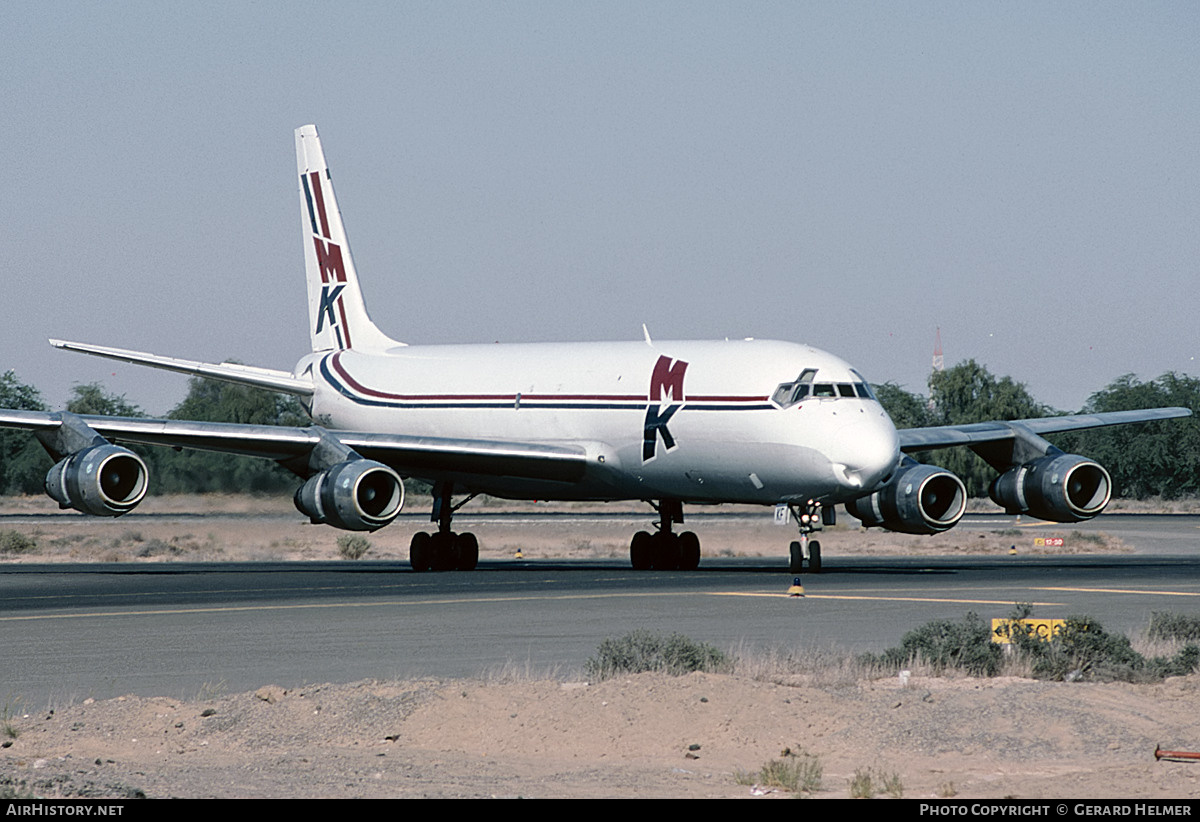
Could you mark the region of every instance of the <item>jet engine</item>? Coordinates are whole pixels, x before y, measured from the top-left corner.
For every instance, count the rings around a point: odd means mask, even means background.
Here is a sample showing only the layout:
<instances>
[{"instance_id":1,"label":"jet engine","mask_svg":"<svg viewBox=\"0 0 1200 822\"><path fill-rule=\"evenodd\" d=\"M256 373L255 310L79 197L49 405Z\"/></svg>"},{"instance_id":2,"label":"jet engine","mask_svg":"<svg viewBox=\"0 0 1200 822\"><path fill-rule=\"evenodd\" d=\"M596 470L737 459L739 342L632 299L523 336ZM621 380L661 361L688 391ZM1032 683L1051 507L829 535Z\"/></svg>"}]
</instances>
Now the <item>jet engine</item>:
<instances>
[{"instance_id":1,"label":"jet engine","mask_svg":"<svg viewBox=\"0 0 1200 822\"><path fill-rule=\"evenodd\" d=\"M1028 513L1042 519L1057 522L1077 522L1090 519L1103 511L1110 499L1112 482L1108 472L1098 463L1085 457L1059 452L1011 469L997 477L989 487L989 496L1010 513Z\"/></svg>"},{"instance_id":2,"label":"jet engine","mask_svg":"<svg viewBox=\"0 0 1200 822\"><path fill-rule=\"evenodd\" d=\"M108 443L94 445L68 455L53 466L47 474L44 485L46 493L64 508L71 508L88 514L100 516L119 516L135 508L145 496L148 483L148 472L144 461L131 450Z\"/></svg>"},{"instance_id":3,"label":"jet engine","mask_svg":"<svg viewBox=\"0 0 1200 822\"><path fill-rule=\"evenodd\" d=\"M395 471L379 462L358 458L341 462L310 477L296 492L294 502L300 512L310 517L312 522L328 524L341 529L355 531L373 531L390 523L400 513L404 500L403 481Z\"/></svg>"},{"instance_id":4,"label":"jet engine","mask_svg":"<svg viewBox=\"0 0 1200 822\"><path fill-rule=\"evenodd\" d=\"M902 533L926 535L942 532L954 526L964 514L967 496L965 486L956 475L942 468L920 464L907 458L896 476L880 490L846 504L847 511L862 521L864 527L881 526L889 530Z\"/></svg>"}]
</instances>

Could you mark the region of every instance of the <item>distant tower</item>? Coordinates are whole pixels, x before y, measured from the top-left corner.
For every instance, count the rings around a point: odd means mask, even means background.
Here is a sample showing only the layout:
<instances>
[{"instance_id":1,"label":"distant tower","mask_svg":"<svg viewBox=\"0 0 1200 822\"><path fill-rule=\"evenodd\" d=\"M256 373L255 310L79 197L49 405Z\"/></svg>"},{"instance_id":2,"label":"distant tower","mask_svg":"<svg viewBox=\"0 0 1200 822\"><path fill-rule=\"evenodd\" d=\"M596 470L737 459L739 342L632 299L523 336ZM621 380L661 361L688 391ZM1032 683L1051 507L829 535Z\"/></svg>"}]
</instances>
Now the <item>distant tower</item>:
<instances>
[{"instance_id":1,"label":"distant tower","mask_svg":"<svg viewBox=\"0 0 1200 822\"><path fill-rule=\"evenodd\" d=\"M931 374L944 371L944 363L942 347L940 336L940 327L937 327L935 345L932 360L932 367ZM936 413L936 402L931 395L927 404L927 410L932 414Z\"/></svg>"}]
</instances>

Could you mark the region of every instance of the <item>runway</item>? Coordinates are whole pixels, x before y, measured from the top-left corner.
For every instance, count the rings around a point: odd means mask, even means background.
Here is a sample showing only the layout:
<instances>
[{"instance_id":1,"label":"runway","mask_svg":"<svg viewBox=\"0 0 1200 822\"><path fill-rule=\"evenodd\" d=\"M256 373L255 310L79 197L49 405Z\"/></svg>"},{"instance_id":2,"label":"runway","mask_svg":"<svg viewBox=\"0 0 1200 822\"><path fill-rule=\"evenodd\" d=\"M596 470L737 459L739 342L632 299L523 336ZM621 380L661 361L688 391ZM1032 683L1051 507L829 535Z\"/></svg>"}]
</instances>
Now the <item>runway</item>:
<instances>
[{"instance_id":1,"label":"runway","mask_svg":"<svg viewBox=\"0 0 1200 822\"><path fill-rule=\"evenodd\" d=\"M1089 614L1110 630L1141 632L1152 611L1200 612L1200 517L1103 517L1103 525L1146 553L1116 556L899 558L828 558L824 574L804 578L805 598L786 597L791 577L776 563L754 559L712 559L697 572L633 572L623 561L486 561L476 573L415 574L399 562L26 565L0 567L0 691L34 705L126 694L194 697L207 689L242 691L273 683L287 687L312 682L345 682L368 678L473 676L509 663L539 671L579 669L603 638L642 628L664 633L677 632L727 648L740 644L878 650L897 643L905 631L935 618L960 618L969 610L988 618L1007 615L1014 602L1034 602L1038 617Z\"/></svg>"}]
</instances>

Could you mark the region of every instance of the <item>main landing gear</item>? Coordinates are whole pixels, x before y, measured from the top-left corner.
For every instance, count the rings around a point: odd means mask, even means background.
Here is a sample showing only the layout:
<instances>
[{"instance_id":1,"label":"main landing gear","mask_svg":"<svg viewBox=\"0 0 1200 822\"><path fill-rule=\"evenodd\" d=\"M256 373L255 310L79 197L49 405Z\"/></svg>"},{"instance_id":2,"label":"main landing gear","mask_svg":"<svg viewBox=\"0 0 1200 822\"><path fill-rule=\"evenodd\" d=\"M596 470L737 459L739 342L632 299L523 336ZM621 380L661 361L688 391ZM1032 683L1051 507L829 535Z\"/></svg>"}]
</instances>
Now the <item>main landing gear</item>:
<instances>
[{"instance_id":1,"label":"main landing gear","mask_svg":"<svg viewBox=\"0 0 1200 822\"><path fill-rule=\"evenodd\" d=\"M809 538L811 533L821 530L824 524L833 524L834 508L825 510L820 502L809 500L802 504L789 504L789 508L800 529L800 539L790 543L790 552L789 573L795 574L804 573L806 561L808 573L819 573L821 569L821 549L819 540Z\"/></svg>"},{"instance_id":2,"label":"main landing gear","mask_svg":"<svg viewBox=\"0 0 1200 822\"><path fill-rule=\"evenodd\" d=\"M453 486L449 483L439 483L434 486L431 521L438 523L438 531L433 534L418 532L412 538L410 545L410 563L414 571L446 571L450 570L471 571L477 567L479 547L475 535L468 533L456 534L450 530L452 514L472 499L474 495L469 496L457 505L452 504Z\"/></svg>"},{"instance_id":3,"label":"main landing gear","mask_svg":"<svg viewBox=\"0 0 1200 822\"><path fill-rule=\"evenodd\" d=\"M633 536L630 546L631 565L636 570L696 570L700 560L700 542L695 533L688 531L676 535L672 529L673 524L683 524L682 502L675 500L663 500L657 505L651 502L661 516L655 533L640 531Z\"/></svg>"}]
</instances>

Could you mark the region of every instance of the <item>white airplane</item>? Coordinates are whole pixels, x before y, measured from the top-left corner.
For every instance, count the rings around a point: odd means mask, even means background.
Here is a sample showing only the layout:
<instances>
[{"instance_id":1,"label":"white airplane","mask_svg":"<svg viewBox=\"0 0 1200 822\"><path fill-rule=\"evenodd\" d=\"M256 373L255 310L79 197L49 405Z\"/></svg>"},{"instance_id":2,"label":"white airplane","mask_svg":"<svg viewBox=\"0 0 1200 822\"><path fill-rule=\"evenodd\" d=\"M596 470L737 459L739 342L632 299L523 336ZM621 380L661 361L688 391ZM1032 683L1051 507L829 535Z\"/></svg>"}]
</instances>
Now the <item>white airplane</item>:
<instances>
[{"instance_id":1,"label":"white airplane","mask_svg":"<svg viewBox=\"0 0 1200 822\"><path fill-rule=\"evenodd\" d=\"M1040 435L1070 430L1187 416L1188 409L1168 408L897 431L862 375L838 357L805 345L774 341L651 341L507 345L405 345L380 332L366 311L317 130L310 124L295 131L312 350L289 372L231 364L209 364L114 348L53 340L55 347L296 395L319 424L295 428L2 410L0 426L31 429L56 462L46 477L46 492L62 506L105 517L132 510L146 494L149 473L141 457L111 441L211 450L274 459L305 480L295 495L296 506L314 522L351 530L375 530L392 522L404 503L403 476L432 482L434 532L414 535L409 553L413 570L475 568L479 544L472 534L451 531L452 514L476 494L539 500L645 500L658 511L657 532L639 531L630 542L633 568L694 569L700 561L700 541L693 532L675 533L686 504L747 503L790 508L801 534L790 546L790 571L820 570L820 545L810 535L833 521L834 504L841 503L865 524L918 535L953 528L965 511L966 493L961 479L944 469L918 464L907 453L960 445L970 446L1000 472L990 495L1008 510L1060 522L1084 521L1100 513L1109 501L1112 480L1101 465L1084 457L1062 453Z\"/></svg>"}]
</instances>

